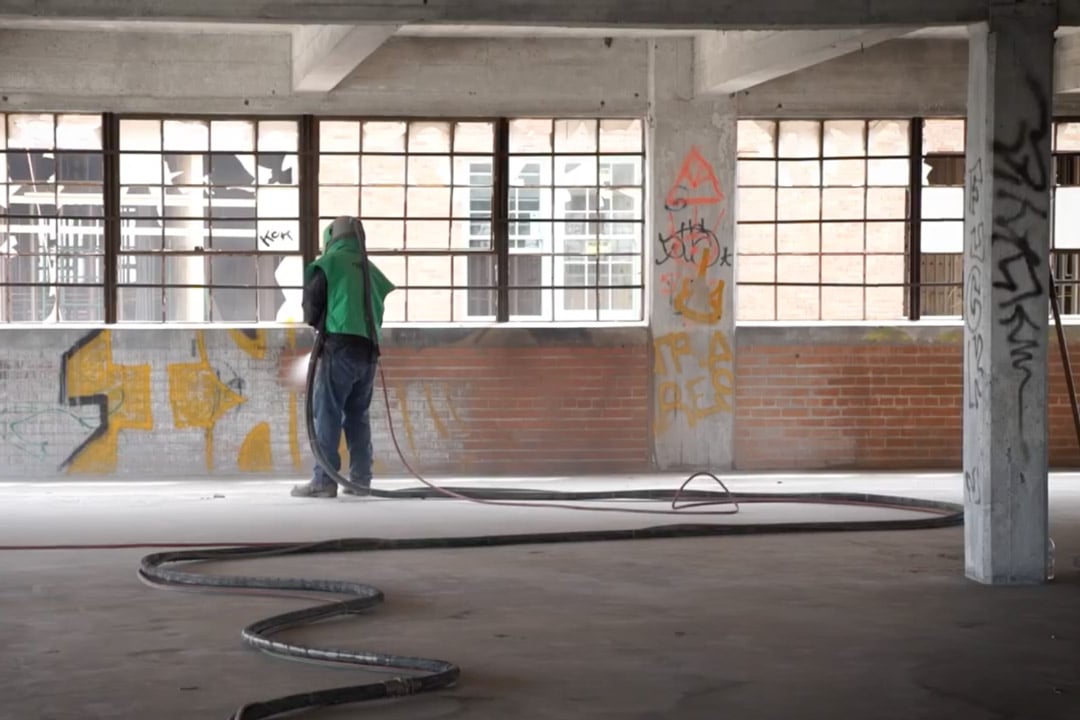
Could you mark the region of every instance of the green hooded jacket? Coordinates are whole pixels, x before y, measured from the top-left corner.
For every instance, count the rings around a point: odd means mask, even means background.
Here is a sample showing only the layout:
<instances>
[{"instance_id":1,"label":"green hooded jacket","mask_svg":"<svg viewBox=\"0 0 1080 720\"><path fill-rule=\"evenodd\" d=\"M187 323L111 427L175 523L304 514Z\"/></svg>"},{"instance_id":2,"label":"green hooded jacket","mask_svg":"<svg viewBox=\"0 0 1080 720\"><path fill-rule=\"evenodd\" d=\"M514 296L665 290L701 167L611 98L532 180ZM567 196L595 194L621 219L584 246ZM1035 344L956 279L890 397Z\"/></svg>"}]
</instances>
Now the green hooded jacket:
<instances>
[{"instance_id":1,"label":"green hooded jacket","mask_svg":"<svg viewBox=\"0 0 1080 720\"><path fill-rule=\"evenodd\" d=\"M364 258L358 238L354 236L340 237L334 241L331 237L331 226L327 226L323 235L324 253L306 268L305 282L309 282L313 272L318 268L324 273L327 283L325 330L328 334L356 335L369 338L366 310L363 264ZM396 288L374 263L369 261L369 270L373 289L371 303L374 317L375 341L379 341L383 321L385 298Z\"/></svg>"}]
</instances>

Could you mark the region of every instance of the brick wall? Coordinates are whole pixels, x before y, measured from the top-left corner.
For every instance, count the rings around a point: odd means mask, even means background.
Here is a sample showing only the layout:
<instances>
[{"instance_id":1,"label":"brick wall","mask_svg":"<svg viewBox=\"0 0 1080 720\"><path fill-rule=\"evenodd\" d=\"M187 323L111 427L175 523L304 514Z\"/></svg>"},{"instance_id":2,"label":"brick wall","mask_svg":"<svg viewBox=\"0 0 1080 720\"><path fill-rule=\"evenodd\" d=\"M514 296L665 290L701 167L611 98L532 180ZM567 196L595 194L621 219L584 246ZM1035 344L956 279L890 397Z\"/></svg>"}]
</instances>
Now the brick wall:
<instances>
[{"instance_id":1,"label":"brick wall","mask_svg":"<svg viewBox=\"0 0 1080 720\"><path fill-rule=\"evenodd\" d=\"M962 329L955 327L909 326L902 328L859 327L739 328L737 366L736 465L744 470L819 469L959 469L962 461ZM1080 457L1057 343L1050 343L1050 460L1052 467L1077 467ZM1080 328L1066 328L1072 356L1080 361Z\"/></svg>"},{"instance_id":2,"label":"brick wall","mask_svg":"<svg viewBox=\"0 0 1080 720\"><path fill-rule=\"evenodd\" d=\"M304 422L304 396L288 373L291 359L304 354L311 336L302 331L117 327L109 330L0 328L0 480L67 477L137 478L307 475L311 464ZM390 331L384 355L388 390L401 445L420 470L434 473L517 474L637 471L648 465L648 361L646 330L422 330ZM389 439L381 392L378 387L372 416L377 473L395 474L401 471Z\"/></svg>"}]
</instances>

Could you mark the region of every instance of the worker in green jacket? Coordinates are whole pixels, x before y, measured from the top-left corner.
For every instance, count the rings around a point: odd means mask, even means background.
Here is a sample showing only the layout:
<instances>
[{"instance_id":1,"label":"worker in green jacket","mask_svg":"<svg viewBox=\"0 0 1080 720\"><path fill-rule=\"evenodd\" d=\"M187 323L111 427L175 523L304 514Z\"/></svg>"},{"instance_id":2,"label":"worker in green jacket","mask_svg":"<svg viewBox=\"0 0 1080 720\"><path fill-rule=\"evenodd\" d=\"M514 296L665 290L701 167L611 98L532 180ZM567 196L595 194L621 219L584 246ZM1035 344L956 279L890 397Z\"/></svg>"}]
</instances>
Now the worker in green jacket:
<instances>
[{"instance_id":1,"label":"worker in green jacket","mask_svg":"<svg viewBox=\"0 0 1080 720\"><path fill-rule=\"evenodd\" d=\"M324 229L322 255L306 268L303 296L304 322L324 333L324 352L317 368L312 401L317 442L335 470L340 471L340 439L343 431L350 457L348 480L361 491L346 490L352 494L360 494L371 486L373 454L369 413L379 352L378 346L383 319L385 298L396 288L364 253L360 237L365 231L357 218L342 216ZM311 482L292 489L292 497L336 498L338 488L333 479L316 463ZM364 263L368 265L372 289L370 301L373 317L369 320L366 311Z\"/></svg>"}]
</instances>

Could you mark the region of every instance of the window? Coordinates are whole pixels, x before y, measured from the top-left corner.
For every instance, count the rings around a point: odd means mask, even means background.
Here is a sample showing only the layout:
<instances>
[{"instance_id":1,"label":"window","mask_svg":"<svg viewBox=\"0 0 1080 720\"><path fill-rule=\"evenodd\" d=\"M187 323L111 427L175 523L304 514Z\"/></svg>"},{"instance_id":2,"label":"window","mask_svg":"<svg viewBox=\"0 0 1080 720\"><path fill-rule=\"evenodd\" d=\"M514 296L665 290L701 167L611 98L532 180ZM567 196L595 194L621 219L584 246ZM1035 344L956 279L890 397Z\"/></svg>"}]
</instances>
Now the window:
<instances>
[{"instance_id":1,"label":"window","mask_svg":"<svg viewBox=\"0 0 1080 720\"><path fill-rule=\"evenodd\" d=\"M302 260L299 229L298 124L292 120L135 119L119 121L120 242L117 317L120 322L222 322L295 321L301 319Z\"/></svg>"},{"instance_id":2,"label":"window","mask_svg":"<svg viewBox=\"0 0 1080 720\"><path fill-rule=\"evenodd\" d=\"M920 314L928 316L960 316L962 307L962 287L964 240L964 200L966 180L965 140L966 122L962 119L926 119L923 124L922 135L923 155L921 165L921 216L919 245L921 250L919 276Z\"/></svg>"},{"instance_id":3,"label":"window","mask_svg":"<svg viewBox=\"0 0 1080 720\"><path fill-rule=\"evenodd\" d=\"M1061 314L1080 314L1080 122L1063 121L1056 123L1053 141L1055 174L1052 235L1053 266Z\"/></svg>"},{"instance_id":4,"label":"window","mask_svg":"<svg viewBox=\"0 0 1080 720\"><path fill-rule=\"evenodd\" d=\"M644 153L643 128L640 120L550 119L517 119L509 122L508 186L511 319L539 319L561 321L628 321L641 319L643 290L642 269L644 217Z\"/></svg>"},{"instance_id":5,"label":"window","mask_svg":"<svg viewBox=\"0 0 1080 720\"><path fill-rule=\"evenodd\" d=\"M0 114L0 291L0 322L101 322L104 318L104 229L102 119L98 115Z\"/></svg>"},{"instance_id":6,"label":"window","mask_svg":"<svg viewBox=\"0 0 1080 720\"><path fill-rule=\"evenodd\" d=\"M492 238L494 122L335 120L319 122L320 150L319 193L320 228L340 214L358 215L364 222L368 248L374 260L399 289L387 299L386 322L443 322L467 320L477 301L469 295L472 283L494 286L495 255ZM483 278L475 278L480 271L491 271Z\"/></svg>"},{"instance_id":7,"label":"window","mask_svg":"<svg viewBox=\"0 0 1080 720\"><path fill-rule=\"evenodd\" d=\"M637 321L643 317L644 127L640 119L427 119L36 114L0 114L0 322L244 323L301 321L304 262L318 254L322 228L340 214L362 217L370 253L399 289L387 299L388 323L527 321Z\"/></svg>"},{"instance_id":8,"label":"window","mask_svg":"<svg viewBox=\"0 0 1080 720\"><path fill-rule=\"evenodd\" d=\"M906 120L788 121L740 120L738 135L737 313L738 320L843 320L904 318L909 196L909 124Z\"/></svg>"},{"instance_id":9,"label":"window","mask_svg":"<svg viewBox=\"0 0 1080 720\"><path fill-rule=\"evenodd\" d=\"M742 320L857 319L859 284L864 284L863 318L881 320L929 316L959 318L963 309L964 211L966 176L966 124L963 118L914 119L910 120L794 121L747 120L739 122L738 318ZM1054 122L1051 244L1058 299L1063 314L1080 314L1080 121L1062 119ZM848 256L851 265L827 271L831 246L837 258ZM865 228L863 266L857 264L860 226ZM813 256L817 246L821 251L820 272L814 267ZM865 191L865 202L860 206L855 190ZM908 135L919 141L911 148Z\"/></svg>"},{"instance_id":10,"label":"window","mask_svg":"<svg viewBox=\"0 0 1080 720\"><path fill-rule=\"evenodd\" d=\"M515 251L539 249L542 241L531 222L540 213L540 193L538 189L527 187L508 188L509 209L508 238L510 253L508 262L509 272L509 285L519 287L540 287L542 274L540 257ZM497 304L497 279L494 258L486 255L470 257L468 279L468 314L470 319L495 320ZM470 239L470 246L486 247L490 244L492 211L490 193L474 191L470 201L470 213L479 220L480 236ZM541 315L541 290L519 290L509 295L509 316L514 317L535 317ZM476 178L489 179L492 172L492 161L474 163L472 170ZM540 165L535 164L524 171L539 179Z\"/></svg>"}]
</instances>

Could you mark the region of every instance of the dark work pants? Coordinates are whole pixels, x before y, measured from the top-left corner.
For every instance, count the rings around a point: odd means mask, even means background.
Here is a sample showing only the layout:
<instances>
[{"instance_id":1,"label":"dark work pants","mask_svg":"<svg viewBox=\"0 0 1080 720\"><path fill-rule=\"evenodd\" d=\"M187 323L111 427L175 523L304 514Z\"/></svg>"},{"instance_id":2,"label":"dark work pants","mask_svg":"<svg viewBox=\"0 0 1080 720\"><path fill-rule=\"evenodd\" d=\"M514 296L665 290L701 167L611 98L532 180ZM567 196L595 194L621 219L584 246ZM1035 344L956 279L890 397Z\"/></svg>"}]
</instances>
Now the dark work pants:
<instances>
[{"instance_id":1,"label":"dark work pants","mask_svg":"<svg viewBox=\"0 0 1080 720\"><path fill-rule=\"evenodd\" d=\"M373 453L369 413L378 359L372 354L369 346L356 344L339 344L328 338L316 375L313 399L313 408L317 441L332 467L340 472L341 460L339 449L340 441L343 431L350 458L348 479L360 487L371 487ZM318 488L334 485L334 481L316 463L312 485Z\"/></svg>"}]
</instances>

